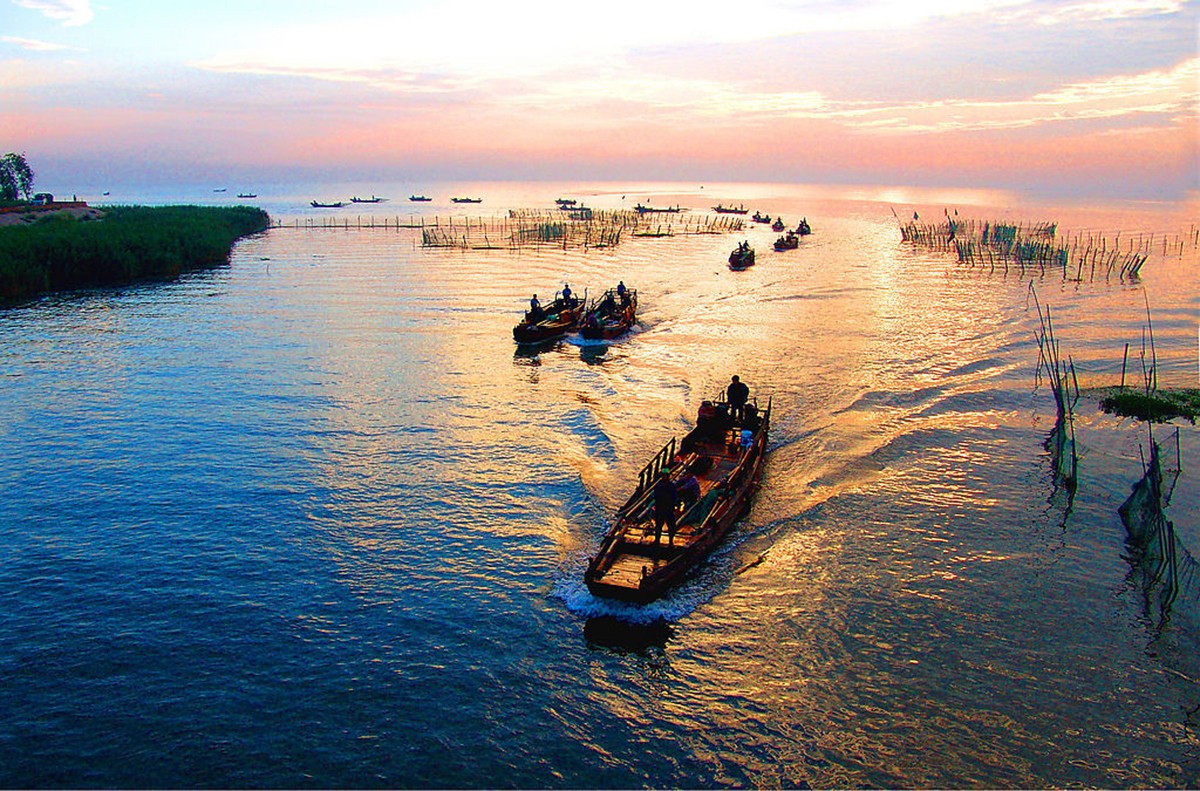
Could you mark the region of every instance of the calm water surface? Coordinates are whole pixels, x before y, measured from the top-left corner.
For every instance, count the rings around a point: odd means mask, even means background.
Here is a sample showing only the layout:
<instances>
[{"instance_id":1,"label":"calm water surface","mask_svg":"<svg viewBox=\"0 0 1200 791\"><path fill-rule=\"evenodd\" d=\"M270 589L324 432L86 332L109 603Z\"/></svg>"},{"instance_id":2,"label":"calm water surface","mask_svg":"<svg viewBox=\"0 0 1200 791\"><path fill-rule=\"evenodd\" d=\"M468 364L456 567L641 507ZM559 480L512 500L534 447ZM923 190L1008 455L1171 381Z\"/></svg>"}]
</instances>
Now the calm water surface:
<instances>
[{"instance_id":1,"label":"calm water surface","mask_svg":"<svg viewBox=\"0 0 1200 791\"><path fill-rule=\"evenodd\" d=\"M665 189L532 184L446 186L446 194L484 194L485 204L464 208L400 201L343 210L342 217L501 215L508 206L546 206L567 193L595 206L742 203L815 228L796 252L772 253L768 228L723 235L624 240L614 249L423 250L418 229L308 229L307 200L380 192L370 184L261 199L284 226L240 242L228 266L167 284L56 296L0 314L0 543L0 786L444 787L835 786L1193 786L1200 783L1200 588L1191 554L1200 552L1200 434L1185 423L1159 428L1174 485L1167 514L1177 532L1179 596L1161 608L1163 580L1139 562L1116 510L1142 473L1148 428L1098 412L1094 389L1119 382L1125 343L1135 378L1149 304L1162 386L1197 387L1197 256L1194 244L1153 254L1138 283L971 269L944 255L902 245L891 208L938 217L947 205L981 219L1054 220L1075 231L1189 239L1194 232L1172 209L1013 208L1002 197L732 185ZM776 406L764 485L749 515L687 585L646 609L609 604L587 594L581 572L644 462L736 373ZM510 332L531 292L547 297L565 282L594 294L621 279L640 292L641 322L634 335L609 345L568 340L532 351L516 349ZM1044 443L1054 421L1054 399L1037 369L1035 294L1053 312L1058 339L1079 370L1079 491L1073 499L1055 480ZM758 248L758 266L734 274L724 257L744 237ZM429 189L395 184L396 197Z\"/></svg>"}]
</instances>

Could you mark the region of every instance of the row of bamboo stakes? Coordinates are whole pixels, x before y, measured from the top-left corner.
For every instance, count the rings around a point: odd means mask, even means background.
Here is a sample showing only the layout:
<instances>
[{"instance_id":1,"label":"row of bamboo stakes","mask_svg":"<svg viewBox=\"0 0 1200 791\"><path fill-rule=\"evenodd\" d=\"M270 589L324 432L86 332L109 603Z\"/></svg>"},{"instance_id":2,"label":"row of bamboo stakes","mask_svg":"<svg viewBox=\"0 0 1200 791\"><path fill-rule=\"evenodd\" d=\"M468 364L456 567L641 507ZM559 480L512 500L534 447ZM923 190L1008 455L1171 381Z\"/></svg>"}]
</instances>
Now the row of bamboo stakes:
<instances>
[{"instance_id":1,"label":"row of bamboo stakes","mask_svg":"<svg viewBox=\"0 0 1200 791\"><path fill-rule=\"evenodd\" d=\"M412 216L408 218L367 215L354 218L322 217L295 218L289 223L278 221L272 227L310 230L325 229L421 230L423 247L471 249L518 249L526 247L551 245L567 247L600 248L617 246L625 237L664 237L735 233L743 230L745 221L740 217L701 215L682 215L664 223L659 216L650 217L631 210L575 210L570 212L523 209L515 209L503 217L484 218L455 216L445 217Z\"/></svg>"},{"instance_id":2,"label":"row of bamboo stakes","mask_svg":"<svg viewBox=\"0 0 1200 791\"><path fill-rule=\"evenodd\" d=\"M1088 232L1075 233L1066 239L1057 238L1057 223L1004 223L952 217L947 213L946 218L939 223L919 223L914 215L913 221L899 224L902 241L957 255L958 262L969 266L989 267L992 272L1001 267L1006 275L1012 267L1025 276L1028 270L1039 270L1044 277L1048 270L1061 271L1064 280L1105 279L1136 280L1149 257L1161 248L1161 256L1176 255L1182 257L1188 248L1200 248L1200 230L1193 225L1186 235L1148 234L1128 235L1123 242L1119 231L1110 239L1107 235Z\"/></svg>"}]
</instances>

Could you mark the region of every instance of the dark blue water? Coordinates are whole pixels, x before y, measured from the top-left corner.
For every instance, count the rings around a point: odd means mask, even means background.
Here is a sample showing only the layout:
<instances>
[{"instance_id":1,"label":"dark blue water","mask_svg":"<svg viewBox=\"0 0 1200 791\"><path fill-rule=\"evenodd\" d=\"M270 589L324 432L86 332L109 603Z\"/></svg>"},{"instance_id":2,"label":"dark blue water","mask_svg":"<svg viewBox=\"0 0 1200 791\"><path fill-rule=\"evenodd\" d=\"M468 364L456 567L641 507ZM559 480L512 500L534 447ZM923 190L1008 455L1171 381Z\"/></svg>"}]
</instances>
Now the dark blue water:
<instances>
[{"instance_id":1,"label":"dark blue water","mask_svg":"<svg viewBox=\"0 0 1200 791\"><path fill-rule=\"evenodd\" d=\"M442 787L835 786L1183 786L1200 784L1197 594L1187 565L1200 550L1197 428L1175 425L1155 429L1177 474L1168 510L1181 550L1181 592L1164 612L1160 584L1136 558L1116 510L1141 474L1147 427L1100 413L1090 389L1117 383L1126 342L1133 374L1150 304L1162 386L1197 386L1196 248L1152 258L1138 283L1032 278L1080 372L1080 486L1073 500L1055 479L1044 443L1055 418L1050 389L1036 379L1038 321L1027 278L963 267L944 255L901 245L888 200L799 189L711 186L700 191L627 196L701 208L722 199L808 219L816 231L793 253L770 253L771 231L633 240L608 249L425 250L418 230L278 228L239 243L228 266L167 284L53 296L0 314L0 774L0 786ZM598 602L582 587L582 570L642 465L735 372L776 405L764 485L747 519L685 586L647 609ZM641 326L615 344L567 342L523 353L510 333L530 293L609 288L619 278L640 291ZM563 185L497 186L474 211L497 219L508 206L550 205ZM1122 214L1127 231L1189 235L1173 213ZM741 237L758 247L758 266L733 274L723 260ZM303 203L330 193L274 198L275 217L304 218ZM1080 208L1071 216L1085 231L1111 230L1112 214ZM583 194L592 205L621 205L620 188ZM363 210L381 216L416 211L396 202ZM983 219L1013 208L970 206Z\"/></svg>"}]
</instances>

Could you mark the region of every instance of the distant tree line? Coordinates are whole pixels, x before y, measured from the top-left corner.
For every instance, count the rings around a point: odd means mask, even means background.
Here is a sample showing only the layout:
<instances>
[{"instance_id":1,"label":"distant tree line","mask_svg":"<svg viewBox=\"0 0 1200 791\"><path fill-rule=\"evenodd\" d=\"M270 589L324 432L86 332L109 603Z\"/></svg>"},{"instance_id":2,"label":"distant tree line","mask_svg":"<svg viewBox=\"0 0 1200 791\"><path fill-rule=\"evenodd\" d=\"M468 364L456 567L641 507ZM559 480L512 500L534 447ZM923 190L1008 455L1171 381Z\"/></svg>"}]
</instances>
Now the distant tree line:
<instances>
[{"instance_id":1,"label":"distant tree line","mask_svg":"<svg viewBox=\"0 0 1200 791\"><path fill-rule=\"evenodd\" d=\"M0 200L11 201L17 201L22 194L27 201L30 197L33 188L34 174L24 155L9 152L0 161Z\"/></svg>"},{"instance_id":2,"label":"distant tree line","mask_svg":"<svg viewBox=\"0 0 1200 791\"><path fill-rule=\"evenodd\" d=\"M177 206L157 207L129 206L106 208L101 219L80 219L61 213L49 215L31 223L0 227L0 303L19 302L47 292L175 278L184 272L226 264L233 245L240 237L266 229L270 221L266 212L256 207L215 207Z\"/></svg>"}]
</instances>

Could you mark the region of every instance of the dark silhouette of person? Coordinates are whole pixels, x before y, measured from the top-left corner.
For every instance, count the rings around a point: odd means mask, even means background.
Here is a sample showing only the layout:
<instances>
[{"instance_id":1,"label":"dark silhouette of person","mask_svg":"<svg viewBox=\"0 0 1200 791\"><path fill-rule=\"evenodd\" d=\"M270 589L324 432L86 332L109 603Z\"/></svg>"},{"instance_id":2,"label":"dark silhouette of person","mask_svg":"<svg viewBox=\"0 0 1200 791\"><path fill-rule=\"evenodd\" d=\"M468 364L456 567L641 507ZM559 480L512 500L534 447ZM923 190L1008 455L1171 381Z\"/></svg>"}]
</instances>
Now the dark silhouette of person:
<instances>
[{"instance_id":1,"label":"dark silhouette of person","mask_svg":"<svg viewBox=\"0 0 1200 791\"><path fill-rule=\"evenodd\" d=\"M564 284L564 287L562 291L562 299L564 304L568 307L574 307L575 302L572 296L572 292L568 284Z\"/></svg>"},{"instance_id":2,"label":"dark silhouette of person","mask_svg":"<svg viewBox=\"0 0 1200 791\"><path fill-rule=\"evenodd\" d=\"M665 522L667 527L669 544L673 544L673 538L677 529L676 518L677 489L670 479L668 470L664 468L660 473L653 490L654 502L655 544L660 543L662 528Z\"/></svg>"},{"instance_id":3,"label":"dark silhouette of person","mask_svg":"<svg viewBox=\"0 0 1200 791\"><path fill-rule=\"evenodd\" d=\"M542 308L536 294L533 295L530 301L529 319L533 321L540 320L543 314Z\"/></svg>"},{"instance_id":4,"label":"dark silhouette of person","mask_svg":"<svg viewBox=\"0 0 1200 791\"><path fill-rule=\"evenodd\" d=\"M746 402L749 396L749 388L745 383L741 382L738 375L733 375L730 384L727 388L726 395L726 400L730 407L731 415L735 421L741 422L744 419L745 407Z\"/></svg>"}]
</instances>

